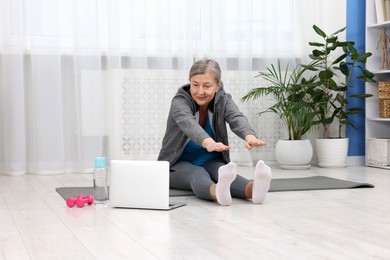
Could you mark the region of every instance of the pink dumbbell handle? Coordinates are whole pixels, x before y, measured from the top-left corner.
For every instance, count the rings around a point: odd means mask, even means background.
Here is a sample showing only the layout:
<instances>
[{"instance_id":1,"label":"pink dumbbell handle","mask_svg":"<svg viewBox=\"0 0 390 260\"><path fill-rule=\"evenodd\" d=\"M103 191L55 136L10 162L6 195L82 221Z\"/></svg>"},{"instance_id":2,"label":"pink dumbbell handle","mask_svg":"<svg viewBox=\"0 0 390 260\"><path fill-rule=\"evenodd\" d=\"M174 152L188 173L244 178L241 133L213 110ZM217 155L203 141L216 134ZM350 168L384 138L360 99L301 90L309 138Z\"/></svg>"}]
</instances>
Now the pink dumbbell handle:
<instances>
[{"instance_id":1,"label":"pink dumbbell handle","mask_svg":"<svg viewBox=\"0 0 390 260\"><path fill-rule=\"evenodd\" d=\"M78 197L76 200L76 206L80 208L84 206L87 203L89 205L93 204L94 200L94 197L92 196L85 196L81 197Z\"/></svg>"}]
</instances>

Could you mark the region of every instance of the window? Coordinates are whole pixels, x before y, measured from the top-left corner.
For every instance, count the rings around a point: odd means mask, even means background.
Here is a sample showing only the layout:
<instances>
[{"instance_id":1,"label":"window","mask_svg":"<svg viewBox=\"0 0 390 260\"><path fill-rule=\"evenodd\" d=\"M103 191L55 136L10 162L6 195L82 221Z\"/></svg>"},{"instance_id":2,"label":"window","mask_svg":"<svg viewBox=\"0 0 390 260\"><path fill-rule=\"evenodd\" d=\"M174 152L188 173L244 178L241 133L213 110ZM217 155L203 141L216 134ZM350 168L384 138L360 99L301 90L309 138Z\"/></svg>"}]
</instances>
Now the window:
<instances>
[{"instance_id":1,"label":"window","mask_svg":"<svg viewBox=\"0 0 390 260\"><path fill-rule=\"evenodd\" d=\"M9 30L6 37L7 47L16 46L22 44L26 50L32 49L50 52L50 50L66 52L76 48L80 51L89 52L118 52L130 55L165 56L182 56L191 52L205 52L220 53L224 56L235 57L241 56L266 57L274 54L276 49L279 56L292 55L294 46L293 41L294 23L293 0L264 1L260 0L196 0L192 1L170 0L147 0L143 1L133 0L85 0L79 1L57 0L27 0L13 1L9 0L8 16Z\"/></svg>"}]
</instances>

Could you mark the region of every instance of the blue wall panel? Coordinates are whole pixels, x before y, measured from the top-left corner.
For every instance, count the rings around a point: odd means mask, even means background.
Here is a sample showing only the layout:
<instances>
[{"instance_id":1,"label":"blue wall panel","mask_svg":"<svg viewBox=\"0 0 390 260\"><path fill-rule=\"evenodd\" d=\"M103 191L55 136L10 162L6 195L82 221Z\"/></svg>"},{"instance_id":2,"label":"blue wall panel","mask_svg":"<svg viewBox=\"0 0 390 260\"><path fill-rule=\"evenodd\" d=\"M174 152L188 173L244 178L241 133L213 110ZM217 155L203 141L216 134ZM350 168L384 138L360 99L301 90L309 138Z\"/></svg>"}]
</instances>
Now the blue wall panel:
<instances>
[{"instance_id":1,"label":"blue wall panel","mask_svg":"<svg viewBox=\"0 0 390 260\"><path fill-rule=\"evenodd\" d=\"M346 37L348 41L354 41L355 45L358 50L365 50L365 14L366 0L347 0L347 23ZM350 120L354 123L357 129L347 126L346 130L346 134L349 139L350 144L349 147L348 156L365 156L365 113L361 113L357 115L350 116ZM365 89L365 85L364 82L357 80L352 80L353 88L348 91L346 96L356 93L364 93ZM351 99L349 103L349 107L358 107L365 108L365 99Z\"/></svg>"}]
</instances>

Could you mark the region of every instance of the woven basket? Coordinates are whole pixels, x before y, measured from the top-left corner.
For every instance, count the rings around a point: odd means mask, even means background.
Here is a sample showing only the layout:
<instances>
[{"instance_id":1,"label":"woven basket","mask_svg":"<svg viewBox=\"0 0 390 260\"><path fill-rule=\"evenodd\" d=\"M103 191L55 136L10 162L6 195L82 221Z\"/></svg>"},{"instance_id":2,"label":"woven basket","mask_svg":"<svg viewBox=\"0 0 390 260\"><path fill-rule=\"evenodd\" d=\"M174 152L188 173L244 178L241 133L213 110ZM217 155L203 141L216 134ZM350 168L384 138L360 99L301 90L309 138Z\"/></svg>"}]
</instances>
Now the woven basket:
<instances>
[{"instance_id":1,"label":"woven basket","mask_svg":"<svg viewBox=\"0 0 390 260\"><path fill-rule=\"evenodd\" d=\"M390 99L390 81L380 81L378 84L379 95L379 99Z\"/></svg>"},{"instance_id":2,"label":"woven basket","mask_svg":"<svg viewBox=\"0 0 390 260\"><path fill-rule=\"evenodd\" d=\"M367 141L367 148L366 161L367 165L376 166L386 166L390 165L390 139L388 138L368 138Z\"/></svg>"},{"instance_id":3,"label":"woven basket","mask_svg":"<svg viewBox=\"0 0 390 260\"><path fill-rule=\"evenodd\" d=\"M390 118L390 81L379 81L378 83L378 87L379 107L379 113L380 117L385 118Z\"/></svg>"},{"instance_id":4,"label":"woven basket","mask_svg":"<svg viewBox=\"0 0 390 260\"><path fill-rule=\"evenodd\" d=\"M380 117L385 118L390 118L390 98L388 99L379 99L379 111Z\"/></svg>"}]
</instances>

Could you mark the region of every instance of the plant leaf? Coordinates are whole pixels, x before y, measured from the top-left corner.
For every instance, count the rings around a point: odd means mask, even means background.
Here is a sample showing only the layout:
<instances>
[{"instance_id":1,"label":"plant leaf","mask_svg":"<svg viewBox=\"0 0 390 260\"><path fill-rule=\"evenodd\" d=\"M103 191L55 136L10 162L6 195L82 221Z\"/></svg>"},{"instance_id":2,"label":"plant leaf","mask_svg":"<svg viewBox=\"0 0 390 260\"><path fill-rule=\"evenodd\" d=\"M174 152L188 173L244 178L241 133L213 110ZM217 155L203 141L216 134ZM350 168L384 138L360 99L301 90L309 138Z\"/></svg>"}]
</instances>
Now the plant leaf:
<instances>
[{"instance_id":1,"label":"plant leaf","mask_svg":"<svg viewBox=\"0 0 390 260\"><path fill-rule=\"evenodd\" d=\"M336 59L336 60L331 63L332 65L337 64L346 58L348 55L344 53L345 54L343 54Z\"/></svg>"},{"instance_id":2,"label":"plant leaf","mask_svg":"<svg viewBox=\"0 0 390 260\"><path fill-rule=\"evenodd\" d=\"M333 73L329 70L324 70L319 73L319 78L323 81L325 81L331 79L333 77Z\"/></svg>"},{"instance_id":3,"label":"plant leaf","mask_svg":"<svg viewBox=\"0 0 390 260\"><path fill-rule=\"evenodd\" d=\"M321 47L326 46L322 43L314 42L309 42L309 45L312 46Z\"/></svg>"},{"instance_id":4,"label":"plant leaf","mask_svg":"<svg viewBox=\"0 0 390 260\"><path fill-rule=\"evenodd\" d=\"M324 38L326 37L326 35L318 26L314 25L313 24L313 28L317 34Z\"/></svg>"},{"instance_id":5,"label":"plant leaf","mask_svg":"<svg viewBox=\"0 0 390 260\"><path fill-rule=\"evenodd\" d=\"M374 96L371 94L354 94L349 96L351 98L366 98Z\"/></svg>"},{"instance_id":6,"label":"plant leaf","mask_svg":"<svg viewBox=\"0 0 390 260\"><path fill-rule=\"evenodd\" d=\"M335 35L341 33L339 32L343 32L346 28L347 27L344 27L338 30L332 34L330 35Z\"/></svg>"}]
</instances>

